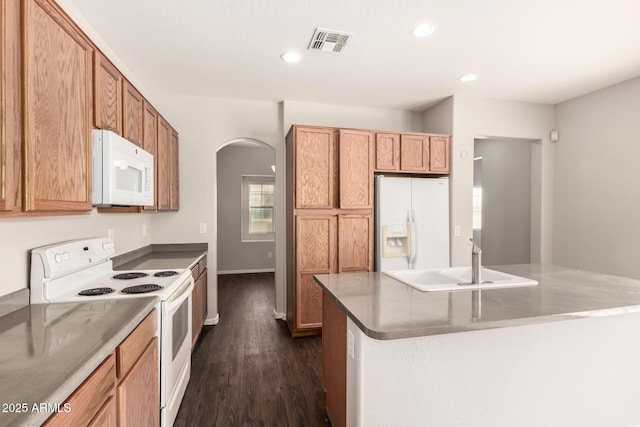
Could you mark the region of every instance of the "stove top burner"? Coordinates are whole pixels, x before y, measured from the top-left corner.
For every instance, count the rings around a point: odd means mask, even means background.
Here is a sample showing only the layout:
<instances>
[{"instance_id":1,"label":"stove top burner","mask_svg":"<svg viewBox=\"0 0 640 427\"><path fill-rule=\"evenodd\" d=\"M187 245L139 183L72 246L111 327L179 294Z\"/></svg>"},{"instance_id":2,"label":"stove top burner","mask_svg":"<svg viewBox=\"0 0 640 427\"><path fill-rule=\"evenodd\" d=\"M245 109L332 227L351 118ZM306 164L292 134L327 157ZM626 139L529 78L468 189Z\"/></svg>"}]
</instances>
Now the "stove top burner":
<instances>
[{"instance_id":1,"label":"stove top burner","mask_svg":"<svg viewBox=\"0 0 640 427\"><path fill-rule=\"evenodd\" d=\"M158 272L153 275L155 277L168 277L173 276L178 274L178 272L169 270L167 271L162 271Z\"/></svg>"},{"instance_id":2,"label":"stove top burner","mask_svg":"<svg viewBox=\"0 0 640 427\"><path fill-rule=\"evenodd\" d=\"M127 294L136 294L152 292L162 289L163 287L159 285L155 284L143 284L141 285L127 287L121 290L122 293Z\"/></svg>"},{"instance_id":3,"label":"stove top burner","mask_svg":"<svg viewBox=\"0 0 640 427\"><path fill-rule=\"evenodd\" d=\"M87 289L82 291L77 295L84 296L96 296L108 294L115 292L115 289L108 287L101 287L97 288Z\"/></svg>"},{"instance_id":4,"label":"stove top burner","mask_svg":"<svg viewBox=\"0 0 640 427\"><path fill-rule=\"evenodd\" d=\"M113 276L113 279L124 280L128 280L140 278L149 276L148 275L147 273L137 272L131 272L129 273L123 273L117 274Z\"/></svg>"}]
</instances>

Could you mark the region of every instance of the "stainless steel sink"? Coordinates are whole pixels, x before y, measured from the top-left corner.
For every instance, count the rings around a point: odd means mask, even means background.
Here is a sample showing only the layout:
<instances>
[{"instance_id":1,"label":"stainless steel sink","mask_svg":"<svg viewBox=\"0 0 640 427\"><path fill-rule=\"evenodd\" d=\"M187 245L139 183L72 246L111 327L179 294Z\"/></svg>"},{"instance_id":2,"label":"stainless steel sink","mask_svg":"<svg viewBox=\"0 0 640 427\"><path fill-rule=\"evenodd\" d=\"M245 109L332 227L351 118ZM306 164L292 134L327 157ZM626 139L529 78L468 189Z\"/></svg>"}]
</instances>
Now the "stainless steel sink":
<instances>
[{"instance_id":1,"label":"stainless steel sink","mask_svg":"<svg viewBox=\"0 0 640 427\"><path fill-rule=\"evenodd\" d=\"M383 272L387 275L419 290L428 292L439 291L471 290L505 288L532 286L538 285L537 281L522 277L481 267L481 283L475 284L471 284L471 267L453 267L451 268L412 270L400 270Z\"/></svg>"}]
</instances>

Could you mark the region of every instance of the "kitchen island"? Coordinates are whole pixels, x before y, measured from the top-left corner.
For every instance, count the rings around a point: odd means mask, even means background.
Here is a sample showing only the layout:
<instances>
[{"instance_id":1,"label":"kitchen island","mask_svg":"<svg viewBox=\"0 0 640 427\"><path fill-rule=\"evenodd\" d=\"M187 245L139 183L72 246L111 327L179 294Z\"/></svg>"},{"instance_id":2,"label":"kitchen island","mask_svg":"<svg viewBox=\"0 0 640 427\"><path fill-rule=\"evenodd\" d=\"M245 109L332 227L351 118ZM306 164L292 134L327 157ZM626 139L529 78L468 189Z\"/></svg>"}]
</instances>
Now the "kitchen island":
<instances>
[{"instance_id":1,"label":"kitchen island","mask_svg":"<svg viewBox=\"0 0 640 427\"><path fill-rule=\"evenodd\" d=\"M324 310L327 326L323 332L323 355L327 410L335 426L417 425L529 426L552 425L640 425L640 337L640 281L546 265L518 265L491 268L539 281L539 286L477 291L421 292L381 273L362 273L316 276L315 280L324 290Z\"/></svg>"}]
</instances>

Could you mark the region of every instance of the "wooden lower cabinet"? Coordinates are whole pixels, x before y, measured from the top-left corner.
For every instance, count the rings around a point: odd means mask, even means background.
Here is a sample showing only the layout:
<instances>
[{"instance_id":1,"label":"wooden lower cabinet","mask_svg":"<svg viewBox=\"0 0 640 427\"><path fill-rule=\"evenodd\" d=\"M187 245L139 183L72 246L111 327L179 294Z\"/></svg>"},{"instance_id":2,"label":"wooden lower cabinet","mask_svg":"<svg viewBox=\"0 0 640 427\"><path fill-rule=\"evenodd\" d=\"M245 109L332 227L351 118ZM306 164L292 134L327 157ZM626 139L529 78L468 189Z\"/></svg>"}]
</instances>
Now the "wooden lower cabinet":
<instances>
[{"instance_id":1,"label":"wooden lower cabinet","mask_svg":"<svg viewBox=\"0 0 640 427\"><path fill-rule=\"evenodd\" d=\"M324 401L326 412L333 427L341 427L346 425L346 385L347 345L346 341L347 325L346 315L332 298L323 292L323 320L322 343L322 354Z\"/></svg>"},{"instance_id":2,"label":"wooden lower cabinet","mask_svg":"<svg viewBox=\"0 0 640 427\"><path fill-rule=\"evenodd\" d=\"M288 279L288 298L287 319L292 336L302 336L321 333L323 324L322 319L323 308L322 301L322 290L313 280L314 274L329 274L341 272L365 272L373 270L373 216L371 210L358 214L335 210L335 212L323 215L312 215L302 214L294 217L295 230L292 244L294 256L288 259L288 272L293 275Z\"/></svg>"},{"instance_id":3,"label":"wooden lower cabinet","mask_svg":"<svg viewBox=\"0 0 640 427\"><path fill-rule=\"evenodd\" d=\"M55 426L159 426L160 399L159 386L158 339L156 335L157 327L157 314L155 308L78 388L70 396L61 406L61 410L68 406L71 410L67 412L58 412L49 417L43 425L48 427Z\"/></svg>"},{"instance_id":4,"label":"wooden lower cabinet","mask_svg":"<svg viewBox=\"0 0 640 427\"><path fill-rule=\"evenodd\" d=\"M58 412L51 416L43 425L49 427L60 426L60 427L73 425L81 426L88 425L91 421L102 408L109 398L113 398L116 380L116 358L112 353L85 381L81 386L79 386L63 404L61 408L69 408L68 412Z\"/></svg>"},{"instance_id":5,"label":"wooden lower cabinet","mask_svg":"<svg viewBox=\"0 0 640 427\"><path fill-rule=\"evenodd\" d=\"M158 359L158 338L154 337L136 363L117 387L117 401L118 425L122 427L130 426L135 427L147 425L156 427L159 423L159 396Z\"/></svg>"},{"instance_id":6,"label":"wooden lower cabinet","mask_svg":"<svg viewBox=\"0 0 640 427\"><path fill-rule=\"evenodd\" d=\"M117 427L117 413L116 400L113 396L108 398L108 399L93 419L88 426L91 427Z\"/></svg>"},{"instance_id":7,"label":"wooden lower cabinet","mask_svg":"<svg viewBox=\"0 0 640 427\"><path fill-rule=\"evenodd\" d=\"M195 347L203 327L207 314L207 300L208 296L207 283L208 278L207 265L207 257L205 256L192 268L192 272L195 282L192 297L192 349Z\"/></svg>"}]
</instances>

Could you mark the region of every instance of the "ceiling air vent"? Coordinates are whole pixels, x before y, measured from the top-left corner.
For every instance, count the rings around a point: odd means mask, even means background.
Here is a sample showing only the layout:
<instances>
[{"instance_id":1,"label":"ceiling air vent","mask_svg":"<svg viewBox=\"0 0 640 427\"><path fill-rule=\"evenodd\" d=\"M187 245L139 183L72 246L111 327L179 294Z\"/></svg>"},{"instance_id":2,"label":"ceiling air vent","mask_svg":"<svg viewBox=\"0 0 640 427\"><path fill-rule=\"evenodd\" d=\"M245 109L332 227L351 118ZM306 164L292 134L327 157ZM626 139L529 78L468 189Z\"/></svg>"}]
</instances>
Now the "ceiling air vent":
<instances>
[{"instance_id":1,"label":"ceiling air vent","mask_svg":"<svg viewBox=\"0 0 640 427\"><path fill-rule=\"evenodd\" d=\"M316 28L308 47L309 50L317 50L338 53L342 51L349 41L355 34L347 32L317 28Z\"/></svg>"}]
</instances>

